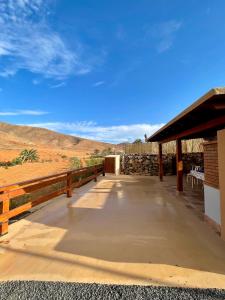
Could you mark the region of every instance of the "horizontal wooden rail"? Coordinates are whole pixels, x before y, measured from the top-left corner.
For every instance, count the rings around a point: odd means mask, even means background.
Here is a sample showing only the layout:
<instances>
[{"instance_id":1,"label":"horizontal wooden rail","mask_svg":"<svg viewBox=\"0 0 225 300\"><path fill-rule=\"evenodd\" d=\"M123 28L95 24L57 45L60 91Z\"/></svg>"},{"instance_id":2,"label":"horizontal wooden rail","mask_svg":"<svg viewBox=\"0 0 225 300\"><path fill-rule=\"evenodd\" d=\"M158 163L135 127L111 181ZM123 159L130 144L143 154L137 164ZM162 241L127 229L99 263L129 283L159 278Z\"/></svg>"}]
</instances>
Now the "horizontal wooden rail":
<instances>
[{"instance_id":1,"label":"horizontal wooden rail","mask_svg":"<svg viewBox=\"0 0 225 300\"><path fill-rule=\"evenodd\" d=\"M104 166L103 164L93 166L59 173L26 181L20 182L6 186L0 187L0 235L8 234L8 227L9 219L16 216L21 214L27 211L33 207L56 197L62 194L66 193L68 197L72 197L72 192L74 188L77 188L94 179L96 182L98 176L102 174L103 176L105 175ZM15 208L10 209L10 201L15 198L27 195L32 198L32 192L38 194L36 198L29 201ZM43 194L43 188L49 188L53 186L54 187L52 191L47 191L47 193Z\"/></svg>"}]
</instances>

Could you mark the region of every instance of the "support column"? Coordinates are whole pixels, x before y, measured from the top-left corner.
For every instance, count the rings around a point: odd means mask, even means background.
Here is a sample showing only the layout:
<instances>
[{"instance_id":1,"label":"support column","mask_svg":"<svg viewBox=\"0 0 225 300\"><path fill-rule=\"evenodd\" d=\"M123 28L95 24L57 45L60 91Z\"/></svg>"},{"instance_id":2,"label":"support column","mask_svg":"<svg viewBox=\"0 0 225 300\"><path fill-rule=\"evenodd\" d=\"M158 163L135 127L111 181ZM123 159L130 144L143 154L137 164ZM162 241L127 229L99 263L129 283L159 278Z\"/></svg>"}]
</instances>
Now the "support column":
<instances>
[{"instance_id":1,"label":"support column","mask_svg":"<svg viewBox=\"0 0 225 300\"><path fill-rule=\"evenodd\" d=\"M218 131L218 159L219 175L219 179L220 199L220 207L221 225L221 236L224 241L225 239L225 179L224 181L225 175L225 129L223 130Z\"/></svg>"},{"instance_id":2,"label":"support column","mask_svg":"<svg viewBox=\"0 0 225 300\"><path fill-rule=\"evenodd\" d=\"M176 142L176 159L177 177L177 191L182 192L183 190L183 169L182 152L182 144L181 139L177 139Z\"/></svg>"},{"instance_id":3,"label":"support column","mask_svg":"<svg viewBox=\"0 0 225 300\"><path fill-rule=\"evenodd\" d=\"M94 181L97 182L97 168L98 167L94 166L94 174L95 176Z\"/></svg>"},{"instance_id":4,"label":"support column","mask_svg":"<svg viewBox=\"0 0 225 300\"><path fill-rule=\"evenodd\" d=\"M160 181L163 181L163 165L162 150L162 145L163 144L159 143L159 153L158 157L159 163L159 177Z\"/></svg>"}]
</instances>

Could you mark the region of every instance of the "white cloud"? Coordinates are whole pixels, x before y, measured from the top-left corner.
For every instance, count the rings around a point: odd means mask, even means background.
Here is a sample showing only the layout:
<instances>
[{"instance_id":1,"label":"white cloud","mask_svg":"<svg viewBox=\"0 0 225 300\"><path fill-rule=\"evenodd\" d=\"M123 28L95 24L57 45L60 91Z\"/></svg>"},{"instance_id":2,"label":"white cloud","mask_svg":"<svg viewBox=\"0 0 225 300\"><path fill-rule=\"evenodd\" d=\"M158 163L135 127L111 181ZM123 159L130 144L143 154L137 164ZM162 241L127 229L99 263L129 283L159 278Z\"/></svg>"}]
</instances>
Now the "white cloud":
<instances>
[{"instance_id":1,"label":"white cloud","mask_svg":"<svg viewBox=\"0 0 225 300\"><path fill-rule=\"evenodd\" d=\"M154 25L150 30L151 31L147 30L147 35L149 35L149 34L154 38L156 39L157 43L157 51L160 53L164 52L170 49L173 45L176 33L181 27L182 25L182 23L175 20L170 20L172 21L163 22L159 24Z\"/></svg>"},{"instance_id":2,"label":"white cloud","mask_svg":"<svg viewBox=\"0 0 225 300\"><path fill-rule=\"evenodd\" d=\"M136 124L126 125L104 126L100 126L93 122L78 122L74 123L52 122L47 123L42 123L28 124L31 126L45 128L56 131L64 132L68 134L90 139L107 142L116 143L127 142L131 142L138 138L143 139L145 134L149 136L155 132L165 124Z\"/></svg>"},{"instance_id":3,"label":"white cloud","mask_svg":"<svg viewBox=\"0 0 225 300\"><path fill-rule=\"evenodd\" d=\"M106 82L102 81L97 81L99 82L95 82L93 85L93 87L97 87L102 85Z\"/></svg>"},{"instance_id":4,"label":"white cloud","mask_svg":"<svg viewBox=\"0 0 225 300\"><path fill-rule=\"evenodd\" d=\"M81 75L85 74L91 71L91 66L82 62L82 46L78 43L75 51L71 51L60 35L52 30L47 21L49 0L0 0L0 76L6 77L15 75L21 69L28 70L36 74L40 74L47 78L63 79L72 74Z\"/></svg>"},{"instance_id":5,"label":"white cloud","mask_svg":"<svg viewBox=\"0 0 225 300\"><path fill-rule=\"evenodd\" d=\"M13 111L0 111L0 116L13 116L26 115L37 116L44 115L48 114L48 112L36 110L17 110Z\"/></svg>"},{"instance_id":6,"label":"white cloud","mask_svg":"<svg viewBox=\"0 0 225 300\"><path fill-rule=\"evenodd\" d=\"M62 82L54 85L51 85L50 88L54 88L52 89L63 87L67 84L64 82Z\"/></svg>"}]
</instances>

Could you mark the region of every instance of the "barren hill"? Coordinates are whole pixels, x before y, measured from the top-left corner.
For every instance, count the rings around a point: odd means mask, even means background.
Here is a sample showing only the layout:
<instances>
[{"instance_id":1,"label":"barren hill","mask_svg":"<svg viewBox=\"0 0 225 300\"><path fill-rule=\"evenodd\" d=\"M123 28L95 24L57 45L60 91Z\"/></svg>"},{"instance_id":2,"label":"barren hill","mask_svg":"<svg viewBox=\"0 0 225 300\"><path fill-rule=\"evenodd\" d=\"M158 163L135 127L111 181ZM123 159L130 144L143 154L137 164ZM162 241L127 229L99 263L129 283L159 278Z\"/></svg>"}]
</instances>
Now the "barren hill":
<instances>
[{"instance_id":1,"label":"barren hill","mask_svg":"<svg viewBox=\"0 0 225 300\"><path fill-rule=\"evenodd\" d=\"M1 141L0 146L1 149L11 149L20 148L25 146L34 147L38 147L59 148L65 150L76 150L87 151L91 152L95 149L103 150L109 147L113 148L117 146L111 144L84 139L77 137L59 133L54 131L42 128L38 128L29 126L24 126L14 125L6 123L0 123L0 137Z\"/></svg>"},{"instance_id":2,"label":"barren hill","mask_svg":"<svg viewBox=\"0 0 225 300\"><path fill-rule=\"evenodd\" d=\"M38 151L39 161L34 163L28 163L8 168L0 167L0 185L3 185L39 177L67 170L71 168L71 163L70 158L75 156L80 158L81 162L85 166L86 159L97 149L101 151L110 147L118 150L122 149L120 146L81 138L59 133L46 129L27 126L19 126L0 122L0 162L10 161L18 156L21 151L26 148L33 148Z\"/></svg>"},{"instance_id":3,"label":"barren hill","mask_svg":"<svg viewBox=\"0 0 225 300\"><path fill-rule=\"evenodd\" d=\"M0 162L10 161L16 158L24 148L35 148L38 152L39 158L38 162L32 163L27 163L7 168L0 167L0 185L4 185L39 177L64 171L72 168L71 161L71 157L78 157L84 167L86 164L86 160L89 159L91 152L92 154L96 148L101 151L109 148L119 150L124 149L119 145L115 145L81 138L55 132L50 130L28 126L22 126L9 124L0 122Z\"/></svg>"},{"instance_id":4,"label":"barren hill","mask_svg":"<svg viewBox=\"0 0 225 300\"><path fill-rule=\"evenodd\" d=\"M82 139L75 137L58 133L53 131L41 128L32 127L28 126L23 126L13 125L5 123L0 123L0 134L4 134L7 142L7 135L10 140L14 140L15 142L28 144L33 145L51 146L59 148L71 148L78 144Z\"/></svg>"}]
</instances>

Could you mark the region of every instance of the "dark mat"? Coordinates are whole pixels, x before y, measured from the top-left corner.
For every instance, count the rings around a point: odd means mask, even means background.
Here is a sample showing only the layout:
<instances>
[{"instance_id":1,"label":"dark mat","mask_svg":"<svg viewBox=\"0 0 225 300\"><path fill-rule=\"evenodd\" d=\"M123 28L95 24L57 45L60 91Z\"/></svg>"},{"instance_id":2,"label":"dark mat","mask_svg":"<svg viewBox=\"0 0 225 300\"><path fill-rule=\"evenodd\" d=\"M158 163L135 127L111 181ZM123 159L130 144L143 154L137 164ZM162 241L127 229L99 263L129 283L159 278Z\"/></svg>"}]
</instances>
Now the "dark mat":
<instances>
[{"instance_id":1,"label":"dark mat","mask_svg":"<svg viewBox=\"0 0 225 300\"><path fill-rule=\"evenodd\" d=\"M46 299L108 299L128 299L130 300L135 299L139 300L144 299L152 299L157 300L161 299L172 300L181 299L206 300L210 299L211 300L225 299L225 290L209 289L197 289L177 288L165 287L143 286L112 285L90 284L75 283L53 282L25 281L9 281L0 283L0 299L20 299L25 300L35 299L39 300Z\"/></svg>"}]
</instances>

